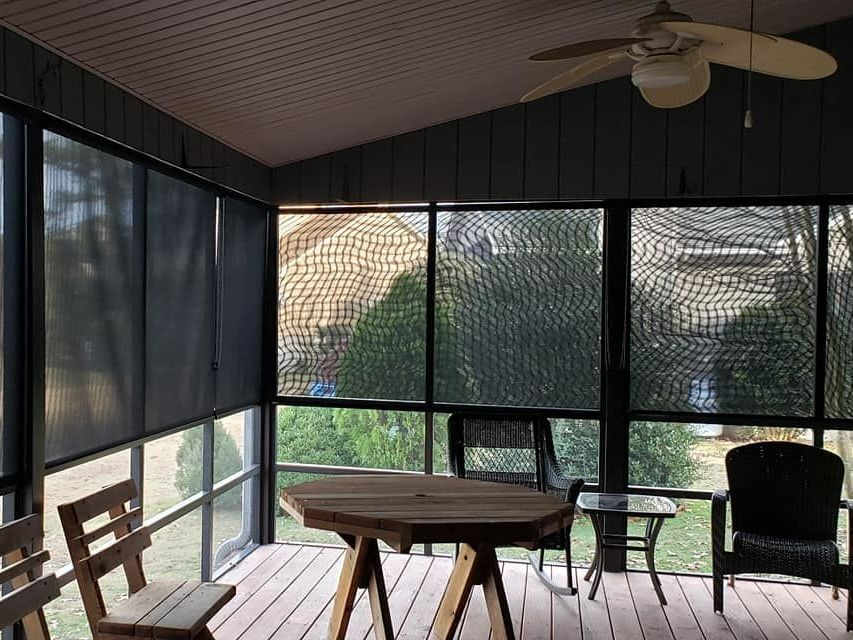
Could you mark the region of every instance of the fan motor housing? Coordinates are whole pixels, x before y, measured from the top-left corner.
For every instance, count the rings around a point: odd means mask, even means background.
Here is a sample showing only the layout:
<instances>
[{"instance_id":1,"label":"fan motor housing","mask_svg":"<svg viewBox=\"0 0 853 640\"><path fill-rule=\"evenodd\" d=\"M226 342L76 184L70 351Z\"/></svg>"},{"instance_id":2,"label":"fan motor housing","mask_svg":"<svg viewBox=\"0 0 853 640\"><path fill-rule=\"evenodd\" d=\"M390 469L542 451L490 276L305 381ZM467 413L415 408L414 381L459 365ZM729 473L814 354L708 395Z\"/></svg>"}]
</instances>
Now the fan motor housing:
<instances>
[{"instance_id":1,"label":"fan motor housing","mask_svg":"<svg viewBox=\"0 0 853 640\"><path fill-rule=\"evenodd\" d=\"M659 55L637 62L633 67L631 77L633 84L639 88L646 88L650 89L671 87L685 84L689 82L691 77L691 68L679 55L673 54L671 55Z\"/></svg>"}]
</instances>

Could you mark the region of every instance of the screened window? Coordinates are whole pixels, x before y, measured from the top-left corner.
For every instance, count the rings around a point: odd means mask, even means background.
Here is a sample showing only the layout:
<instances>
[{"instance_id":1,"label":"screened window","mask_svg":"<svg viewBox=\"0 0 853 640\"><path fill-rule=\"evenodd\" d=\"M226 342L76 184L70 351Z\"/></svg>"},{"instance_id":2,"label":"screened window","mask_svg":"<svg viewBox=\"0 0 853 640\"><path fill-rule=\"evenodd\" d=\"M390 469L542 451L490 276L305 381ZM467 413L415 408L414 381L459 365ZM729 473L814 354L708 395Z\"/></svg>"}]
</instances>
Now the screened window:
<instances>
[{"instance_id":1,"label":"screened window","mask_svg":"<svg viewBox=\"0 0 853 640\"><path fill-rule=\"evenodd\" d=\"M141 369L140 365L141 269L137 263L140 230L133 222L133 164L50 132L44 132L44 150L46 419L46 455L48 462L68 459L141 435Z\"/></svg>"},{"instance_id":2,"label":"screened window","mask_svg":"<svg viewBox=\"0 0 853 640\"><path fill-rule=\"evenodd\" d=\"M826 403L827 415L834 417L853 417L853 206L835 206L830 208L828 268L827 317L827 355Z\"/></svg>"},{"instance_id":3,"label":"screened window","mask_svg":"<svg viewBox=\"0 0 853 640\"><path fill-rule=\"evenodd\" d=\"M279 392L286 395L415 400L424 399L425 383L427 220L425 212L405 213L350 213L287 214L280 216L279 279Z\"/></svg>"},{"instance_id":4,"label":"screened window","mask_svg":"<svg viewBox=\"0 0 853 640\"><path fill-rule=\"evenodd\" d=\"M634 409L780 415L811 415L814 401L813 384L815 337L816 207L771 207L729 208L639 208L632 211L631 296L631 401Z\"/></svg>"},{"instance_id":5,"label":"screened window","mask_svg":"<svg viewBox=\"0 0 853 640\"><path fill-rule=\"evenodd\" d=\"M447 211L438 213L438 251L436 285L436 379L435 397L438 402L577 408L599 407L602 256L602 210L558 210L528 211Z\"/></svg>"}]
</instances>

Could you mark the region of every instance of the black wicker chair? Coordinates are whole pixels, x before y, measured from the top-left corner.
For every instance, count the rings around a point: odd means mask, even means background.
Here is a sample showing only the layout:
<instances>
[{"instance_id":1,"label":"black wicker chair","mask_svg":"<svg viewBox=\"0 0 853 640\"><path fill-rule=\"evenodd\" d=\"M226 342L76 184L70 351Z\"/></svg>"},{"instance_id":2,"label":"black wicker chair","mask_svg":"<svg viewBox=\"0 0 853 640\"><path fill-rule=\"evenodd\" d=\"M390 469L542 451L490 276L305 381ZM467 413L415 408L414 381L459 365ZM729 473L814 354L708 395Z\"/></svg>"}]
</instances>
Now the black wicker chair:
<instances>
[{"instance_id":1,"label":"black wicker chair","mask_svg":"<svg viewBox=\"0 0 853 640\"><path fill-rule=\"evenodd\" d=\"M448 459L451 473L462 478L526 486L536 490L555 494L574 505L584 483L583 479L569 478L563 474L557 461L549 422L545 417L528 415L456 413L451 416L448 423ZM538 554L531 554L530 560L539 577L553 592L563 595L573 595L577 592L572 578L571 559L570 526L547 537L542 541ZM543 572L545 549L565 551L568 588L557 585Z\"/></svg>"},{"instance_id":2,"label":"black wicker chair","mask_svg":"<svg viewBox=\"0 0 853 640\"><path fill-rule=\"evenodd\" d=\"M713 602L715 611L723 612L723 578L729 574L733 586L735 573L771 573L811 579L838 587L851 588L849 565L840 564L838 547L836 543L839 505L848 509L848 524L853 513L853 503L840 500L844 474L844 464L840 457L828 451L811 446L787 442L762 442L736 447L727 454L726 463L729 491L715 491L712 501ZM732 530L732 551L725 551L726 505L731 502ZM847 631L853 630L853 598L848 597L847 614ZM848 526L849 544L853 540L853 527Z\"/></svg>"}]
</instances>

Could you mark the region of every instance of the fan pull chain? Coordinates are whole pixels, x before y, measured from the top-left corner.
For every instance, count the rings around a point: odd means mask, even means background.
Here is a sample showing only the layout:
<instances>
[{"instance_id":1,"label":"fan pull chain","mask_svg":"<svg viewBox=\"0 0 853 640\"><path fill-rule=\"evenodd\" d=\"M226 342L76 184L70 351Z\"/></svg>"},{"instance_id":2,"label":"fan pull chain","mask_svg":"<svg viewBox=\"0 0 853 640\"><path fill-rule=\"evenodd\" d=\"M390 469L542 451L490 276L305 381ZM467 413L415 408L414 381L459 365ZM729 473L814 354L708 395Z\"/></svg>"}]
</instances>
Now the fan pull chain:
<instances>
[{"instance_id":1,"label":"fan pull chain","mask_svg":"<svg viewBox=\"0 0 853 640\"><path fill-rule=\"evenodd\" d=\"M755 0L751 0L750 5L750 30L749 53L749 65L747 81L747 107L745 112L743 125L745 129L752 129L754 124L752 108L752 87L753 65L754 29L754 18Z\"/></svg>"}]
</instances>

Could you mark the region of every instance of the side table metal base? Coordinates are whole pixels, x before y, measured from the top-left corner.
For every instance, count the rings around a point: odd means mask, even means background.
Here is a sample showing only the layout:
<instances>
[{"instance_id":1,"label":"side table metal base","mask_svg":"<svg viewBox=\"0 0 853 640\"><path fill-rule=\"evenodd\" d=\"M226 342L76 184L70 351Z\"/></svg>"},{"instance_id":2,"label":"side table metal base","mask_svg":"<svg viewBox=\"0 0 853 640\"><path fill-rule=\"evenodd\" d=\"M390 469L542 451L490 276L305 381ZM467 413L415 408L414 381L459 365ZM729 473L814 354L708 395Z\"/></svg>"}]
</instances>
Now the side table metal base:
<instances>
[{"instance_id":1,"label":"side table metal base","mask_svg":"<svg viewBox=\"0 0 853 640\"><path fill-rule=\"evenodd\" d=\"M594 575L594 579L588 596L590 600L594 599L601 581L604 570L604 549L616 549L630 551L641 551L645 553L646 561L652 583L661 605L667 604L655 566L655 548L658 536L664 521L663 517L648 517L644 536L604 533L600 514L588 513L594 529L596 544L593 562L584 576L584 581L589 581ZM640 543L636 545L629 544L632 542Z\"/></svg>"}]
</instances>

